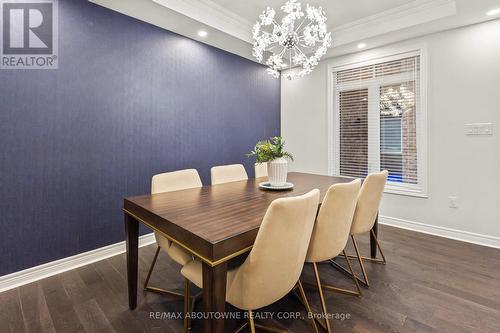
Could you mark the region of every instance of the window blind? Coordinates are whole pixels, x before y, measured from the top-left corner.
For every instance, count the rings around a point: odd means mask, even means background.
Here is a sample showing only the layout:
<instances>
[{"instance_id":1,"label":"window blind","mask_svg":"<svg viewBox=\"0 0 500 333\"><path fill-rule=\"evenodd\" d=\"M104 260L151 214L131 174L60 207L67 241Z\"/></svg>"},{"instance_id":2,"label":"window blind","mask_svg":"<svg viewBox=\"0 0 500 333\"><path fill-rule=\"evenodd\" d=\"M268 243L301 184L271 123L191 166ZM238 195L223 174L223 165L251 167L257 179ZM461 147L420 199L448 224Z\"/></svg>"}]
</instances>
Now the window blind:
<instances>
[{"instance_id":1,"label":"window blind","mask_svg":"<svg viewBox=\"0 0 500 333\"><path fill-rule=\"evenodd\" d=\"M335 132L337 144L335 158L336 165L334 173L338 175L365 178L369 173L384 170L389 170L389 177L388 181L394 184L418 184L418 145L417 134L418 130L417 121L419 109L420 83L420 56L414 56L341 70L334 73L335 91L336 132Z\"/></svg>"}]
</instances>

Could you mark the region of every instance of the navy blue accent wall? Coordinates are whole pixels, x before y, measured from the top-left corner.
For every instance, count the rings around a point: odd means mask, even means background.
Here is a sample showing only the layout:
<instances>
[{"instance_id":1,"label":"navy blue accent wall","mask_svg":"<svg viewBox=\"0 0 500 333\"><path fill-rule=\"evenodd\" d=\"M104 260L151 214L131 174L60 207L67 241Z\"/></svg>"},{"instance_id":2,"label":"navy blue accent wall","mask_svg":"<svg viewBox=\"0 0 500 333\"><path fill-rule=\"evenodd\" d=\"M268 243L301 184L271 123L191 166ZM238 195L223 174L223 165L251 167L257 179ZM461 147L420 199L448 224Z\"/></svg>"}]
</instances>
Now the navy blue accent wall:
<instances>
[{"instance_id":1,"label":"navy blue accent wall","mask_svg":"<svg viewBox=\"0 0 500 333\"><path fill-rule=\"evenodd\" d=\"M123 197L149 193L151 175L183 168L198 168L204 184L209 184L210 167L219 164L244 163L249 175L253 175L252 163L244 156L257 140L279 134L280 124L280 82L266 74L264 67L245 59L103 8L83 0L59 0L59 70L0 70L0 276L9 273L121 241L124 236L121 207Z\"/></svg>"}]
</instances>

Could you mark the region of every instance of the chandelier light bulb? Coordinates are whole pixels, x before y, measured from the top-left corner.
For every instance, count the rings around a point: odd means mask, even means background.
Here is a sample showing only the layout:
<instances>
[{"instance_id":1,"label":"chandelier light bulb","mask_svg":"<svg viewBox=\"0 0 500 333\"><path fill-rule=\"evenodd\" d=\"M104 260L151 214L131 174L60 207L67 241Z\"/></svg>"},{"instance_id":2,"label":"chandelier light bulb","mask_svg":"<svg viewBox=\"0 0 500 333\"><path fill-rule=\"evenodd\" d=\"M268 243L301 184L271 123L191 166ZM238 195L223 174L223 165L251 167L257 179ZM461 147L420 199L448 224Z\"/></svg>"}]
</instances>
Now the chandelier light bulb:
<instances>
[{"instance_id":1,"label":"chandelier light bulb","mask_svg":"<svg viewBox=\"0 0 500 333\"><path fill-rule=\"evenodd\" d=\"M300 3L295 0L288 0L281 8L283 14L280 21L274 9L269 7L260 15L252 30L253 40L253 55L259 62L264 63L268 66L267 72L278 79L282 70L291 69L283 76L290 80L298 77L302 77L312 72L332 44L331 32L327 32L326 23L327 19L321 6L317 8L307 4L304 12Z\"/></svg>"}]
</instances>

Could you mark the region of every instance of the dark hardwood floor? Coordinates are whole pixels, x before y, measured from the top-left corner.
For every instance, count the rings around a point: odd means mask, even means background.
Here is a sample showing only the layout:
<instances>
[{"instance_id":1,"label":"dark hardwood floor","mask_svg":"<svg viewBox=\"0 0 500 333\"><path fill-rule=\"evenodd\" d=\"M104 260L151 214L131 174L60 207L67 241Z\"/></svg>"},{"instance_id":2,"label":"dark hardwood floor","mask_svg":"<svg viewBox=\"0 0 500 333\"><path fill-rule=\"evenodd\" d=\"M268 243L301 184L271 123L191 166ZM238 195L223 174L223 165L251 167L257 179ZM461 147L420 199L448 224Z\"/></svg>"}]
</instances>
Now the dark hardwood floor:
<instances>
[{"instance_id":1,"label":"dark hardwood floor","mask_svg":"<svg viewBox=\"0 0 500 333\"><path fill-rule=\"evenodd\" d=\"M500 250L483 247L385 226L380 226L380 240L388 261L387 266L366 263L371 286L363 289L364 297L356 297L326 292L328 310L345 319L332 320L334 332L500 332ZM121 255L8 291L0 293L0 332L182 332L182 320L164 318L182 312L182 300L151 293L139 292L138 307L136 311L128 311L125 255ZM162 252L150 283L164 287L174 287L181 290L183 283L177 266ZM276 316L286 311L301 311L302 315L306 315L296 297L289 295L282 300L257 313L264 317L270 311ZM310 322L303 320L270 320L256 320L263 324L285 328L295 332L310 332ZM351 281L328 265L320 265L321 277L325 282L339 286L352 288ZM139 283L143 284L156 245L140 248ZM306 288L307 295L314 308L319 310L319 298L314 289ZM303 275L304 280L312 281L312 268L306 265ZM228 332L235 329L243 320L230 320L227 328ZM364 253L368 253L368 237L360 238L361 247ZM200 332L202 325L200 319L193 322L193 332ZM237 312L234 308L228 306L227 310Z\"/></svg>"}]
</instances>

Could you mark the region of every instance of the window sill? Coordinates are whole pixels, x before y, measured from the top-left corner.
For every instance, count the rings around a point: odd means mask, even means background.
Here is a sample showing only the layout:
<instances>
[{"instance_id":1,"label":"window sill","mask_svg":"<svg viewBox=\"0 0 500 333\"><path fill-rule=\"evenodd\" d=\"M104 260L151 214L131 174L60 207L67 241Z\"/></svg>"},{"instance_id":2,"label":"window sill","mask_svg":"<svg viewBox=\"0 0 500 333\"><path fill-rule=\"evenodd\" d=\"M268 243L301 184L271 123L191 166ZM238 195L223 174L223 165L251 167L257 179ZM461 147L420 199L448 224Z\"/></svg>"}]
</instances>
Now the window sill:
<instances>
[{"instance_id":1,"label":"window sill","mask_svg":"<svg viewBox=\"0 0 500 333\"><path fill-rule=\"evenodd\" d=\"M424 191L421 187L414 185L416 186L408 185L404 186L400 186L388 183L384 189L384 193L391 194L415 197L428 199L428 195L426 191Z\"/></svg>"}]
</instances>

